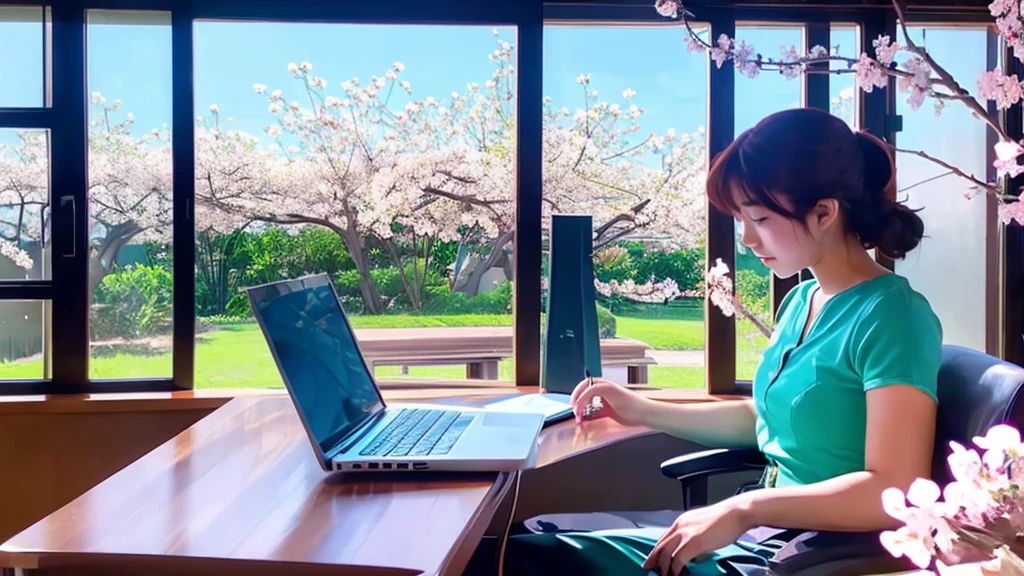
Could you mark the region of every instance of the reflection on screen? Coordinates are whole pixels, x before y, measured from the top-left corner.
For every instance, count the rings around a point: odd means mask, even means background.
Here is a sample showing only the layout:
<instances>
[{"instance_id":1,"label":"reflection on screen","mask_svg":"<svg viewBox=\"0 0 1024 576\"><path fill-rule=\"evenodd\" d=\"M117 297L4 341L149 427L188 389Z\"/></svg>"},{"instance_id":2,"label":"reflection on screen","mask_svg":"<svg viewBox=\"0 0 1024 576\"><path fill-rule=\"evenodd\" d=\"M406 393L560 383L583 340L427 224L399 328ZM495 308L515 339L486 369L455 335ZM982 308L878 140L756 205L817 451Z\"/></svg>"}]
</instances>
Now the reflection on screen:
<instances>
[{"instance_id":1,"label":"reflection on screen","mask_svg":"<svg viewBox=\"0 0 1024 576\"><path fill-rule=\"evenodd\" d=\"M314 437L325 452L347 433L382 406L380 399L369 373L359 355L355 340L342 315L340 307L326 277L288 281L253 289L252 299L262 318L271 345L276 352L284 376L290 385L294 398Z\"/></svg>"}]
</instances>

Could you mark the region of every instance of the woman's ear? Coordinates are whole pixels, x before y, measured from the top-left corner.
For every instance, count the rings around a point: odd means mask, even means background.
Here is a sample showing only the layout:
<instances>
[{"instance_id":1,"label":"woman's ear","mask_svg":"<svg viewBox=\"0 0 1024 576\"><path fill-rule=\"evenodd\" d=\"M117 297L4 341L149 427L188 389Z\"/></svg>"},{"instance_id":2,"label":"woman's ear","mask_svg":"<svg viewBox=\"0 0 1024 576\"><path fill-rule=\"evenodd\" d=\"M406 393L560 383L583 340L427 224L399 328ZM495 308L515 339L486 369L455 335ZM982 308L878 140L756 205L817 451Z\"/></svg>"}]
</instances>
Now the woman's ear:
<instances>
[{"instance_id":1,"label":"woman's ear","mask_svg":"<svg viewBox=\"0 0 1024 576\"><path fill-rule=\"evenodd\" d=\"M817 230L824 231L834 226L839 219L840 211L840 206L836 199L829 198L820 200L810 211L809 216L814 226Z\"/></svg>"}]
</instances>

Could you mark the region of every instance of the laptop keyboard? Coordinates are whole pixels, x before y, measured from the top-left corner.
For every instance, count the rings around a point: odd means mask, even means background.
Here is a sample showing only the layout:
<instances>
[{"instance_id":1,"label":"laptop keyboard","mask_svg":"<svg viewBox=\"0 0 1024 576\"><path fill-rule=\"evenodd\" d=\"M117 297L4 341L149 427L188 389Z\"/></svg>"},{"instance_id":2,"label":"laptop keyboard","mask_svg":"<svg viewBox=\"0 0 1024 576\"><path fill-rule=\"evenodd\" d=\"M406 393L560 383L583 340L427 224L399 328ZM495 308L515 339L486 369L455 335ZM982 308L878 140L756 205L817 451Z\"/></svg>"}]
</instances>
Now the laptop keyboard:
<instances>
[{"instance_id":1,"label":"laptop keyboard","mask_svg":"<svg viewBox=\"0 0 1024 576\"><path fill-rule=\"evenodd\" d=\"M404 409L359 453L363 456L390 456L394 457L434 455L447 454L474 418L474 415L457 411L422 409Z\"/></svg>"}]
</instances>

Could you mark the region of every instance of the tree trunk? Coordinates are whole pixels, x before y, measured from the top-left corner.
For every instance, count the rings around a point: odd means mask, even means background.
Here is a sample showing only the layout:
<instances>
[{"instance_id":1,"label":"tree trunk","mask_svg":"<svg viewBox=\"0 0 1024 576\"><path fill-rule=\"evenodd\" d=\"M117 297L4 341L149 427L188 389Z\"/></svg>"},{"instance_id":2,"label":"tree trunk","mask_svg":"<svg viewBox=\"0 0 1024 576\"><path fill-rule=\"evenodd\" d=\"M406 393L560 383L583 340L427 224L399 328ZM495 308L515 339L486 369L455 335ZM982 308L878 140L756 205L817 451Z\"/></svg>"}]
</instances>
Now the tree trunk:
<instances>
[{"instance_id":1,"label":"tree trunk","mask_svg":"<svg viewBox=\"0 0 1024 576\"><path fill-rule=\"evenodd\" d=\"M342 230L338 228L333 228L342 238L359 274L359 285L364 304L364 311L368 314L381 314L384 310L379 290L370 275L370 266L364 242L353 228Z\"/></svg>"},{"instance_id":2,"label":"tree trunk","mask_svg":"<svg viewBox=\"0 0 1024 576\"><path fill-rule=\"evenodd\" d=\"M90 255L89 288L90 299L96 287L110 271L120 250L124 246L133 238L144 230L134 221L129 220L120 224L110 227L105 237L101 240L99 249L94 253Z\"/></svg>"},{"instance_id":3,"label":"tree trunk","mask_svg":"<svg viewBox=\"0 0 1024 576\"><path fill-rule=\"evenodd\" d=\"M503 254L504 247L512 240L513 235L513 231L508 231L501 234L495 242L488 254L489 255L476 265L464 285L459 288L458 291L465 293L468 299L478 295L483 275L495 265Z\"/></svg>"}]
</instances>

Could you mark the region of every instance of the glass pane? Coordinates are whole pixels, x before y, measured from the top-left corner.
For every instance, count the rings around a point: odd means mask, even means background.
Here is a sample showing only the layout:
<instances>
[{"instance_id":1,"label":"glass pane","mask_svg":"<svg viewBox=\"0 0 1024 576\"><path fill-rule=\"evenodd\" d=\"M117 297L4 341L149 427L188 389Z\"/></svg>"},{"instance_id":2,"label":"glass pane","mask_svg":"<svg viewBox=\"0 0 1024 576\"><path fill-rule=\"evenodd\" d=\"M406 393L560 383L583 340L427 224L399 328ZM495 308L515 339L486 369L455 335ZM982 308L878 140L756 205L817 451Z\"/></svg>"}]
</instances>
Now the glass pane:
<instances>
[{"instance_id":1,"label":"glass pane","mask_svg":"<svg viewBox=\"0 0 1024 576\"><path fill-rule=\"evenodd\" d=\"M4 56L0 62L0 108L35 108L45 106L44 57L47 51L44 18L48 21L48 7L45 13L43 7L30 7L0 6L0 51Z\"/></svg>"},{"instance_id":2,"label":"glass pane","mask_svg":"<svg viewBox=\"0 0 1024 576\"><path fill-rule=\"evenodd\" d=\"M686 50L683 28L549 26L544 31L544 176L545 244L543 290L546 311L549 233L552 214L582 214L591 216L595 248L593 258L603 376L622 383L636 379L660 387L704 388L704 298L697 292L705 264L705 201L702 193L706 169L707 55ZM625 217L641 206L636 218Z\"/></svg>"},{"instance_id":3,"label":"glass pane","mask_svg":"<svg viewBox=\"0 0 1024 576\"><path fill-rule=\"evenodd\" d=\"M90 334L91 338L90 377L95 378L128 378L171 377L172 369L173 294L172 289L172 171L169 127L172 119L171 32L169 12L89 11L88 16L89 161L89 210L90 244L89 287L91 294Z\"/></svg>"},{"instance_id":4,"label":"glass pane","mask_svg":"<svg viewBox=\"0 0 1024 576\"><path fill-rule=\"evenodd\" d=\"M829 75L830 112L846 121L851 127L856 128L859 124L858 109L855 88L854 75L845 62L831 61L830 70L842 70L843 73ZM846 56L859 53L859 29L856 25L838 24L832 24L830 31L830 42L832 49L832 53Z\"/></svg>"},{"instance_id":5,"label":"glass pane","mask_svg":"<svg viewBox=\"0 0 1024 576\"><path fill-rule=\"evenodd\" d=\"M990 197L979 195L970 200L964 199L970 183L952 174L945 168L915 155L899 153L897 157L899 196L910 208L919 208L925 227L925 239L904 260L896 262L896 272L908 278L915 289L927 297L940 319L944 330L944 342L985 350L986 338L986 279L993 273L987 266L998 266L996 259L988 257L987 243L994 240L995 226L989 224ZM922 151L984 180L990 169L986 128L965 106L952 101L944 107L939 118L934 115L933 101L929 99L915 112L906 103L908 92L897 93L897 113L903 116L903 131L896 136L900 149ZM928 27L910 27L912 37L923 46L957 79L975 78L987 69L987 33L984 28L959 26L955 28Z\"/></svg>"},{"instance_id":6,"label":"glass pane","mask_svg":"<svg viewBox=\"0 0 1024 576\"><path fill-rule=\"evenodd\" d=\"M778 111L803 106L803 77L788 79L778 73L764 72L753 78L737 73L735 119L737 134L754 126L764 117ZM736 269L733 278L736 293L749 310L770 323L771 317L770 301L771 270L760 261L755 254L740 242L741 227L738 222L735 227L736 237ZM737 44L742 41L758 49L768 50L780 46L792 47L799 53L805 53L807 49L804 45L804 30L801 26L777 27L751 26L737 26ZM751 380L768 341L749 319L736 319L736 380Z\"/></svg>"},{"instance_id":7,"label":"glass pane","mask_svg":"<svg viewBox=\"0 0 1024 576\"><path fill-rule=\"evenodd\" d=\"M373 26L333 24L197 22L195 26L196 179L196 239L196 387L279 387L283 383L243 291L248 286L323 272L331 277L377 377L512 378L511 245L515 159L515 29L468 26Z\"/></svg>"},{"instance_id":8,"label":"glass pane","mask_svg":"<svg viewBox=\"0 0 1024 576\"><path fill-rule=\"evenodd\" d=\"M0 301L0 380L42 379L50 376L49 354L44 354L44 345L48 338L46 333L51 325L49 301L9 301ZM49 350L48 342L45 349Z\"/></svg>"},{"instance_id":9,"label":"glass pane","mask_svg":"<svg viewBox=\"0 0 1024 576\"><path fill-rule=\"evenodd\" d=\"M49 279L51 270L49 165L50 135L48 130L28 130L0 129L0 280L32 280Z\"/></svg>"}]
</instances>

